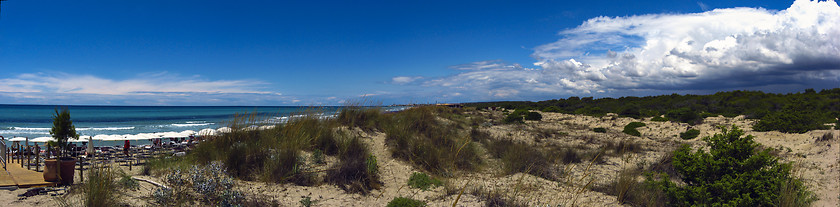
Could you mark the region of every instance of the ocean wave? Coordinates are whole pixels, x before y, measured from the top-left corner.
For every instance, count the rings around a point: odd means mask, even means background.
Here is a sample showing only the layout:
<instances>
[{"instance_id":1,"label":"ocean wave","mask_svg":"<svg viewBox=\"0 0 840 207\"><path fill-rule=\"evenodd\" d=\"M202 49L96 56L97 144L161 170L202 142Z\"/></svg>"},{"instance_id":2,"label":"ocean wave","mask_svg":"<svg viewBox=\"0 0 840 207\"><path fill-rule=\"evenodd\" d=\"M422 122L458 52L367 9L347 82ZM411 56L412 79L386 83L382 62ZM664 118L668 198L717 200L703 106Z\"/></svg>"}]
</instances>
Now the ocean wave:
<instances>
[{"instance_id":1,"label":"ocean wave","mask_svg":"<svg viewBox=\"0 0 840 207\"><path fill-rule=\"evenodd\" d=\"M11 127L11 130L28 131L47 131L52 129L50 128L45 128L27 127Z\"/></svg>"},{"instance_id":2,"label":"ocean wave","mask_svg":"<svg viewBox=\"0 0 840 207\"><path fill-rule=\"evenodd\" d=\"M136 128L132 126L130 127L99 127L101 128L95 127L88 127L76 128L77 131L102 131L121 130L131 130Z\"/></svg>"},{"instance_id":3,"label":"ocean wave","mask_svg":"<svg viewBox=\"0 0 840 207\"><path fill-rule=\"evenodd\" d=\"M189 123L189 122L186 124L170 124L170 126L179 127L186 127L201 126L205 126L215 124L213 123Z\"/></svg>"}]
</instances>

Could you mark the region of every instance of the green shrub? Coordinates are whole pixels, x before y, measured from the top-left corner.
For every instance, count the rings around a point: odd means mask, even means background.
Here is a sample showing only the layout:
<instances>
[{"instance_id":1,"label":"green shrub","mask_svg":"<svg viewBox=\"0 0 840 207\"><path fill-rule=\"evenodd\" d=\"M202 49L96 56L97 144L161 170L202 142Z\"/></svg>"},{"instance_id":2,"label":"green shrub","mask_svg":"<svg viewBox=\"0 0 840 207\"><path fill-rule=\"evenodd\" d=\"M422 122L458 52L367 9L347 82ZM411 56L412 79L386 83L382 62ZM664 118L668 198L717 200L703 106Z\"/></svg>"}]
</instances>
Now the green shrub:
<instances>
[{"instance_id":1,"label":"green shrub","mask_svg":"<svg viewBox=\"0 0 840 207\"><path fill-rule=\"evenodd\" d=\"M408 198L402 197L396 197L385 206L388 207L422 207L427 205L425 202Z\"/></svg>"},{"instance_id":2,"label":"green shrub","mask_svg":"<svg viewBox=\"0 0 840 207\"><path fill-rule=\"evenodd\" d=\"M786 133L804 133L811 130L822 129L829 129L811 112L788 110L784 110L772 113L765 116L754 125L753 129L757 131L778 131Z\"/></svg>"},{"instance_id":3,"label":"green shrub","mask_svg":"<svg viewBox=\"0 0 840 207\"><path fill-rule=\"evenodd\" d=\"M606 128L600 127L596 128L594 128L593 131L599 133L605 133L607 132Z\"/></svg>"},{"instance_id":4,"label":"green shrub","mask_svg":"<svg viewBox=\"0 0 840 207\"><path fill-rule=\"evenodd\" d=\"M641 136L641 134L636 128L644 126L646 126L644 123L640 122L631 122L625 126L622 132L623 132L626 134L634 136Z\"/></svg>"},{"instance_id":5,"label":"green shrub","mask_svg":"<svg viewBox=\"0 0 840 207\"><path fill-rule=\"evenodd\" d=\"M542 109L541 110L541 111L545 112L549 112L560 113L563 111L561 109L555 106L549 106L547 107L546 107Z\"/></svg>"},{"instance_id":6,"label":"green shrub","mask_svg":"<svg viewBox=\"0 0 840 207\"><path fill-rule=\"evenodd\" d=\"M731 129L722 128L722 134L716 134L712 137L703 138L709 148L709 153L700 149L693 153L690 146L684 145L674 152L673 166L680 175L684 185L673 183L668 176L663 174L658 181L652 181L665 191L672 205L683 206L775 206L784 200L798 200L806 204L812 201L811 195L801 182L791 182L791 170L791 163L779 163L779 158L770 155L770 149L758 150L759 145L753 141L753 136L742 137L743 131L733 125ZM784 198L783 194L790 196L802 195L794 199ZM783 185L791 193L783 193ZM647 180L654 180L650 176Z\"/></svg>"},{"instance_id":7,"label":"green shrub","mask_svg":"<svg viewBox=\"0 0 840 207\"><path fill-rule=\"evenodd\" d=\"M516 123L524 123L523 118L522 116L512 113L510 114L509 114L504 118L503 123L509 124Z\"/></svg>"},{"instance_id":8,"label":"green shrub","mask_svg":"<svg viewBox=\"0 0 840 207\"><path fill-rule=\"evenodd\" d=\"M671 120L673 120L684 123L688 123L693 125L702 122L702 118L699 113L689 108L683 107L685 108L681 108L668 111L665 115L665 116Z\"/></svg>"},{"instance_id":9,"label":"green shrub","mask_svg":"<svg viewBox=\"0 0 840 207\"><path fill-rule=\"evenodd\" d=\"M440 180L433 178L428 175L424 173L416 172L414 172L411 176L408 181L408 186L412 187L413 188L418 188L423 190L427 190L432 186L440 186L443 184Z\"/></svg>"},{"instance_id":10,"label":"green shrub","mask_svg":"<svg viewBox=\"0 0 840 207\"><path fill-rule=\"evenodd\" d=\"M658 116L651 118L651 121L658 122L665 122L669 121L669 119L661 116Z\"/></svg>"},{"instance_id":11,"label":"green shrub","mask_svg":"<svg viewBox=\"0 0 840 207\"><path fill-rule=\"evenodd\" d=\"M695 129L690 129L686 131L679 134L680 138L681 138L685 140L693 139L699 136L700 132L699 130Z\"/></svg>"},{"instance_id":12,"label":"green shrub","mask_svg":"<svg viewBox=\"0 0 840 207\"><path fill-rule=\"evenodd\" d=\"M524 119L527 120L531 120L538 121L542 119L542 115L540 113L536 112L529 112L525 115Z\"/></svg>"}]
</instances>

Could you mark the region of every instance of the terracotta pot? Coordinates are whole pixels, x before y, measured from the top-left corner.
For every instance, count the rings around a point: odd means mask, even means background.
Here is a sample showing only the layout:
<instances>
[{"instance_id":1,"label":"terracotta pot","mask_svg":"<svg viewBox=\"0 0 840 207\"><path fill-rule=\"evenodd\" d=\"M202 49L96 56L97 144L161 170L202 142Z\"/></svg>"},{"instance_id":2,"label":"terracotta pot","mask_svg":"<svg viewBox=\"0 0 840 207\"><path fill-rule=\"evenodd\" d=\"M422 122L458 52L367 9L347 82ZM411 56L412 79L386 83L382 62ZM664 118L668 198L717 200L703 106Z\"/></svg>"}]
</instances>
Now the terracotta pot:
<instances>
[{"instance_id":1,"label":"terracotta pot","mask_svg":"<svg viewBox=\"0 0 840 207\"><path fill-rule=\"evenodd\" d=\"M61 179L61 184L64 185L69 185L73 184L74 180L74 174L76 162L77 160L73 158L68 158L70 159L61 159L60 163L61 167L60 171Z\"/></svg>"},{"instance_id":2,"label":"terracotta pot","mask_svg":"<svg viewBox=\"0 0 840 207\"><path fill-rule=\"evenodd\" d=\"M43 162L45 162L45 167L43 173L44 180L50 182L55 182L59 180L58 175L58 161L55 159L47 159Z\"/></svg>"}]
</instances>

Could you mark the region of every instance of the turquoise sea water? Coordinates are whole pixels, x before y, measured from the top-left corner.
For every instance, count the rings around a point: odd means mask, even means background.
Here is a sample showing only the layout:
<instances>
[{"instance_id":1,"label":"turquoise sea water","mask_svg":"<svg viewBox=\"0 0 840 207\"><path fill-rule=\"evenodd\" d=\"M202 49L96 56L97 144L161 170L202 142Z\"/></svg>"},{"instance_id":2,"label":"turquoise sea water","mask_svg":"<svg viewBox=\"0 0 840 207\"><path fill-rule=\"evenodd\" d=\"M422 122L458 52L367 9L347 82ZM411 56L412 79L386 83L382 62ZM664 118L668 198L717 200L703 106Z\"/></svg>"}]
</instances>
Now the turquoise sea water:
<instances>
[{"instance_id":1,"label":"turquoise sea water","mask_svg":"<svg viewBox=\"0 0 840 207\"><path fill-rule=\"evenodd\" d=\"M197 131L208 128L215 129L223 127L237 114L248 113L255 114L266 123L274 123L281 122L291 116L308 111L326 117L334 115L343 107L319 107L275 106L271 107L213 106L67 106L78 134L85 136L94 136L102 134L113 135L165 132L181 132L187 130ZM33 138L50 136L49 131L52 126L52 118L56 109L64 106L40 105L0 105L0 135L8 139L15 137L24 137Z\"/></svg>"}]
</instances>

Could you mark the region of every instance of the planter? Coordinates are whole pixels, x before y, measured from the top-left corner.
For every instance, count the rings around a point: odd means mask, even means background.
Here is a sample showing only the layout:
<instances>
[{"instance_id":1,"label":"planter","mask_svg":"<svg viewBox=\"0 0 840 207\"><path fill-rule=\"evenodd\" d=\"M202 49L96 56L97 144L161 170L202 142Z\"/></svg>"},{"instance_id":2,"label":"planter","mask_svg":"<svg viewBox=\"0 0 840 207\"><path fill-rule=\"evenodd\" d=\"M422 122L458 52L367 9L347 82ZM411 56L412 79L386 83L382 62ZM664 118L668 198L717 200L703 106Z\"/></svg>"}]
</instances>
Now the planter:
<instances>
[{"instance_id":1,"label":"planter","mask_svg":"<svg viewBox=\"0 0 840 207\"><path fill-rule=\"evenodd\" d=\"M68 185L73 184L74 179L74 175L75 165L77 160L71 158L69 159L61 159L60 163L57 159L49 159L45 160L45 168L43 174L44 180L50 182L56 182L61 181L61 185ZM61 179L59 179L59 175L61 175ZM59 169L59 162L60 164L60 172Z\"/></svg>"},{"instance_id":2,"label":"planter","mask_svg":"<svg viewBox=\"0 0 840 207\"><path fill-rule=\"evenodd\" d=\"M61 180L61 184L64 185L69 185L73 184L74 180L74 174L76 162L77 160L73 158L69 158L67 159L61 159L60 163L61 167L60 170Z\"/></svg>"},{"instance_id":3,"label":"planter","mask_svg":"<svg viewBox=\"0 0 840 207\"><path fill-rule=\"evenodd\" d=\"M45 165L43 173L44 180L50 182L55 182L59 181L58 172L58 161L55 159L47 159L44 161Z\"/></svg>"}]
</instances>

